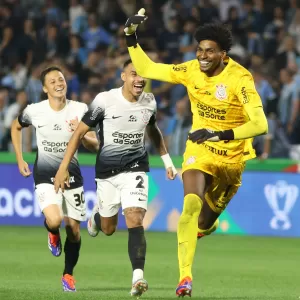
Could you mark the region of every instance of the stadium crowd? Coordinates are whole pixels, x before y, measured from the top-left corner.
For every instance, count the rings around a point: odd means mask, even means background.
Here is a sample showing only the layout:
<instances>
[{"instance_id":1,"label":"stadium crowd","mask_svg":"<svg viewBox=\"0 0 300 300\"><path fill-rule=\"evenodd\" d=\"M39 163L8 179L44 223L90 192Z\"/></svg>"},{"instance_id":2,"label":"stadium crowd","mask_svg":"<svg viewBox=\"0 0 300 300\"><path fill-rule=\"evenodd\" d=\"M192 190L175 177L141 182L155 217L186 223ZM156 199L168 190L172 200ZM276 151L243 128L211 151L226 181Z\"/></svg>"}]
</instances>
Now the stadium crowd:
<instances>
[{"instance_id":1,"label":"stadium crowd","mask_svg":"<svg viewBox=\"0 0 300 300\"><path fill-rule=\"evenodd\" d=\"M193 38L193 32L198 25L214 21L222 22L230 27L234 35L234 45L228 54L251 71L269 121L269 133L253 140L259 158L287 158L300 159L300 89L300 0L294 0L98 0L71 0L67 1L43 0L0 0L0 151L12 151L10 129L13 120L28 103L35 103L41 101L42 87L39 77L41 69L52 64L62 66L68 86L67 98L80 101L89 105L98 92L121 86L120 74L123 62L129 58L123 30L126 19L140 8L144 7L149 18L139 29L139 42L155 62L178 63L194 59L197 45ZM182 155L185 147L186 137L191 125L191 116L187 94L184 86L148 80L145 90L154 93L158 104L158 122L165 138L171 155ZM26 152L35 151L36 145L31 127L24 131L23 146ZM156 154L151 144L146 143L150 153Z\"/></svg>"}]
</instances>

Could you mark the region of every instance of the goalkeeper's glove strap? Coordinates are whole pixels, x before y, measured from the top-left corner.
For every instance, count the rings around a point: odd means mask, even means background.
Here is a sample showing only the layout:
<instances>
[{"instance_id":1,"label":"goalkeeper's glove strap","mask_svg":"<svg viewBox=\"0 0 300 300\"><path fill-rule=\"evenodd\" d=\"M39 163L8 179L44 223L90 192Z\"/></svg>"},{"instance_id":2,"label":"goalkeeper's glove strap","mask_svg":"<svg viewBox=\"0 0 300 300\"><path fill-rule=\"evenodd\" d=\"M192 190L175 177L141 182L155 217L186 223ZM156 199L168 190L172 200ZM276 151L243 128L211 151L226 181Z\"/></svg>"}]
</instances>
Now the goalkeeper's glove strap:
<instances>
[{"instance_id":1,"label":"goalkeeper's glove strap","mask_svg":"<svg viewBox=\"0 0 300 300\"><path fill-rule=\"evenodd\" d=\"M218 133L220 140L234 140L234 132L231 128L230 130L219 131Z\"/></svg>"},{"instance_id":2,"label":"goalkeeper's glove strap","mask_svg":"<svg viewBox=\"0 0 300 300\"><path fill-rule=\"evenodd\" d=\"M126 37L126 41L127 47L136 47L137 45L137 38L136 33L129 35L125 35Z\"/></svg>"}]
</instances>

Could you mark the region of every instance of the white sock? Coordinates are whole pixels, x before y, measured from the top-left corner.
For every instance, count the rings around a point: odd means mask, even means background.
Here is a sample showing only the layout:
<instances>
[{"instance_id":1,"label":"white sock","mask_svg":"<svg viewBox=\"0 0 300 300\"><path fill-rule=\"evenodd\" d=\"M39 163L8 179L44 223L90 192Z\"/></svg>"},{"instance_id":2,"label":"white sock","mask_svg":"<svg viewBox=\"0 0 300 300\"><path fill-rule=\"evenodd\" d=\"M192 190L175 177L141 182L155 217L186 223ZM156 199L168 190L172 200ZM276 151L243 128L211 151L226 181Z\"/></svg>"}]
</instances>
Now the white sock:
<instances>
[{"instance_id":1,"label":"white sock","mask_svg":"<svg viewBox=\"0 0 300 300\"><path fill-rule=\"evenodd\" d=\"M142 279L143 279L144 271L141 269L135 269L133 272L132 284L133 282L134 284L137 280Z\"/></svg>"}]
</instances>

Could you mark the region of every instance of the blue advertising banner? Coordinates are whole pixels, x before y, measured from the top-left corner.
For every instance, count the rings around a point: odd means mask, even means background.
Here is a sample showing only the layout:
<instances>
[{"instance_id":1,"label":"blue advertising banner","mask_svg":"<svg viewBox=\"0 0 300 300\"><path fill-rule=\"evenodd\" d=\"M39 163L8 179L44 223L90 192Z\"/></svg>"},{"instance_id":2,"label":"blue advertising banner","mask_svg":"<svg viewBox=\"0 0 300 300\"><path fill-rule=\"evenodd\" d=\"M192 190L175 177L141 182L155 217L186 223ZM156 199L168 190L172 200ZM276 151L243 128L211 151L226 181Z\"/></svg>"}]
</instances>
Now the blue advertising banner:
<instances>
[{"instance_id":1,"label":"blue advertising banner","mask_svg":"<svg viewBox=\"0 0 300 300\"><path fill-rule=\"evenodd\" d=\"M0 166L1 177L0 188L0 225L24 225L28 226L35 225L43 225L43 216L39 208L38 202L35 195L34 188L33 177L24 178L19 172L17 165L4 164ZM90 216L91 212L96 201L96 186L94 178L94 167L82 166L81 169L84 179L85 196L85 200L87 207L87 216ZM126 227L124 218L120 217L119 224L120 229ZM31 171L34 166L30 166Z\"/></svg>"},{"instance_id":2,"label":"blue advertising banner","mask_svg":"<svg viewBox=\"0 0 300 300\"><path fill-rule=\"evenodd\" d=\"M300 220L299 216L300 208L299 190L300 186L300 174L260 172L244 172L242 186L226 210L220 217L220 226L217 232L232 234L267 235L300 237ZM43 222L43 217L35 197L33 181L32 177L26 178L20 176L17 165L0 165L1 178L0 185L0 225L36 225L41 226ZM163 168L152 169L149 175L149 199L148 210L144 222L146 230L165 231L175 231L182 207L183 191L180 175L175 181L167 181ZM82 166L82 172L84 177L85 199L87 206L87 216L89 216L96 200L94 173L94 167ZM119 213L119 229L125 229L124 217Z\"/></svg>"}]
</instances>

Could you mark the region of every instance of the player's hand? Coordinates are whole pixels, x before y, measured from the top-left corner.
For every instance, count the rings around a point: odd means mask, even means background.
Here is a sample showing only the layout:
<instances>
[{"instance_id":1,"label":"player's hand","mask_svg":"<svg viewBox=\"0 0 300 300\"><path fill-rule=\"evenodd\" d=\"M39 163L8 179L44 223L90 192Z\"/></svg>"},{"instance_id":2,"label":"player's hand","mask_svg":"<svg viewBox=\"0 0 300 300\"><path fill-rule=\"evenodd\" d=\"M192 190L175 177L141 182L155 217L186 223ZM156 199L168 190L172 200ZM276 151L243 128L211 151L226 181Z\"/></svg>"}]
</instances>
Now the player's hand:
<instances>
[{"instance_id":1,"label":"player's hand","mask_svg":"<svg viewBox=\"0 0 300 300\"><path fill-rule=\"evenodd\" d=\"M262 161L268 159L268 153L265 152L261 154L258 158L258 159Z\"/></svg>"},{"instance_id":2,"label":"player's hand","mask_svg":"<svg viewBox=\"0 0 300 300\"><path fill-rule=\"evenodd\" d=\"M129 17L126 22L125 25L124 31L126 35L131 35L135 33L138 26L139 25L143 23L147 18L147 16L145 16L145 9L143 8L141 8L136 15Z\"/></svg>"},{"instance_id":3,"label":"player's hand","mask_svg":"<svg viewBox=\"0 0 300 300\"><path fill-rule=\"evenodd\" d=\"M59 169L56 174L56 175L54 179L54 189L57 194L60 188L63 193L65 189L65 183L67 187L70 187L70 183L69 182L70 176L68 170L63 170Z\"/></svg>"},{"instance_id":4,"label":"player's hand","mask_svg":"<svg viewBox=\"0 0 300 300\"><path fill-rule=\"evenodd\" d=\"M188 138L190 140L195 143L200 144L206 141L211 141L215 142L220 141L219 133L218 131L214 131L207 129L200 129L189 133Z\"/></svg>"},{"instance_id":5,"label":"player's hand","mask_svg":"<svg viewBox=\"0 0 300 300\"><path fill-rule=\"evenodd\" d=\"M22 161L18 163L18 167L20 172L22 176L27 177L29 177L32 173L29 168L28 164L23 160Z\"/></svg>"},{"instance_id":6,"label":"player's hand","mask_svg":"<svg viewBox=\"0 0 300 300\"><path fill-rule=\"evenodd\" d=\"M69 121L69 126L72 131L75 131L77 128L79 124L78 117L75 118Z\"/></svg>"},{"instance_id":7,"label":"player's hand","mask_svg":"<svg viewBox=\"0 0 300 300\"><path fill-rule=\"evenodd\" d=\"M176 168L173 166L166 169L167 178L171 180L174 180L176 178L177 172Z\"/></svg>"}]
</instances>

